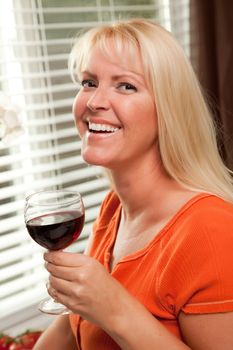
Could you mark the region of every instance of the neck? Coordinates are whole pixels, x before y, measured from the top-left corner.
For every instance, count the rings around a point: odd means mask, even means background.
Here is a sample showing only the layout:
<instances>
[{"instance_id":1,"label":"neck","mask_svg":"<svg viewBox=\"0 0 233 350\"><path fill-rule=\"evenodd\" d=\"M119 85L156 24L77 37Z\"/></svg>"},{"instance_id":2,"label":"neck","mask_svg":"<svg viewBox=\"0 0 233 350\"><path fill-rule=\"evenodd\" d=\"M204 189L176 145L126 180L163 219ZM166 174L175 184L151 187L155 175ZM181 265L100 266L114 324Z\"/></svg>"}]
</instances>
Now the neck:
<instances>
[{"instance_id":1,"label":"neck","mask_svg":"<svg viewBox=\"0 0 233 350\"><path fill-rule=\"evenodd\" d=\"M154 210L155 207L158 217L163 216L165 208L164 203L168 201L172 193L182 189L173 179L172 180L166 172L161 162L143 162L141 165L137 164L131 164L130 167L125 167L118 171L113 169L110 173L111 182L113 183L113 187L121 201L125 219L128 220L132 220L136 217L140 216L144 213L146 207L146 213L150 215L148 208L152 208L153 212L153 216L155 215Z\"/></svg>"}]
</instances>

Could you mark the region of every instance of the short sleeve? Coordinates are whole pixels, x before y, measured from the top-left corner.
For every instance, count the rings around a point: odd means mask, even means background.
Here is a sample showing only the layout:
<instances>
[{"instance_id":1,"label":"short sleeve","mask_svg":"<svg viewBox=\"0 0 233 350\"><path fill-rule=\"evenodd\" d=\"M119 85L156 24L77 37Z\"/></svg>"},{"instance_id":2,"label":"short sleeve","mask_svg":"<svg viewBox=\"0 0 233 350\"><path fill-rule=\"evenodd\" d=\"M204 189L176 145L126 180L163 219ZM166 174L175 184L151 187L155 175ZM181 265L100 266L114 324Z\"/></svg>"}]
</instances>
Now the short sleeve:
<instances>
[{"instance_id":1,"label":"short sleeve","mask_svg":"<svg viewBox=\"0 0 233 350\"><path fill-rule=\"evenodd\" d=\"M160 290L159 290L161 302L167 310L173 310L174 314L178 315L180 311L189 314L226 312L233 311L233 207L216 198L206 200L206 207L202 205L202 207L195 210L183 220L178 221L174 227L173 234L169 240L163 262L164 266L160 278Z\"/></svg>"},{"instance_id":2,"label":"short sleeve","mask_svg":"<svg viewBox=\"0 0 233 350\"><path fill-rule=\"evenodd\" d=\"M103 235L106 236L107 232L107 228L110 227L110 224L120 204L119 198L116 195L113 191L110 191L106 196L103 201L100 207L98 216L93 224L92 230L92 234L90 236L88 244L88 249L87 247L86 252L87 254L92 256L93 252L95 252L99 249L102 249L103 239Z\"/></svg>"},{"instance_id":3,"label":"short sleeve","mask_svg":"<svg viewBox=\"0 0 233 350\"><path fill-rule=\"evenodd\" d=\"M99 227L106 226L109 222L110 218L111 219L120 203L118 198L114 192L113 191L109 191L111 192L108 192L103 201L100 207L98 215L93 225L93 232L95 232Z\"/></svg>"}]
</instances>

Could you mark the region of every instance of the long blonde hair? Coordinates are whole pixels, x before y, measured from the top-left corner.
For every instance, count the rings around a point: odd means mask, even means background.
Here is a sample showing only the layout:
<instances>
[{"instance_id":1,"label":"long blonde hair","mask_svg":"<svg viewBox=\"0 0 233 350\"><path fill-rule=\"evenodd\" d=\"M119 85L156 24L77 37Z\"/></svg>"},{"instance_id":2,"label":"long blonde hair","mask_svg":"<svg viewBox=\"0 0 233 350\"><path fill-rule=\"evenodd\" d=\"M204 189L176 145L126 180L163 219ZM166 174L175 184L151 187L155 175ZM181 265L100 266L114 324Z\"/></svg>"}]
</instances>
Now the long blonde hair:
<instances>
[{"instance_id":1,"label":"long blonde hair","mask_svg":"<svg viewBox=\"0 0 233 350\"><path fill-rule=\"evenodd\" d=\"M144 19L129 19L131 20L120 21L110 25L104 25L91 29L78 38L71 52L69 64L73 76L78 75L87 61L93 46L98 45L107 55L111 56L110 41L114 47L117 54L122 57L125 47L131 52L133 61L133 53L138 49L141 56L146 82L154 97L157 113L158 124L159 146L162 162L168 174L174 179L185 187L195 191L212 193L228 201L233 202L233 181L231 172L224 164L219 154L216 139L216 132L212 116L202 93L201 88L189 61L186 57L183 50L171 34L159 25Z\"/></svg>"}]
</instances>

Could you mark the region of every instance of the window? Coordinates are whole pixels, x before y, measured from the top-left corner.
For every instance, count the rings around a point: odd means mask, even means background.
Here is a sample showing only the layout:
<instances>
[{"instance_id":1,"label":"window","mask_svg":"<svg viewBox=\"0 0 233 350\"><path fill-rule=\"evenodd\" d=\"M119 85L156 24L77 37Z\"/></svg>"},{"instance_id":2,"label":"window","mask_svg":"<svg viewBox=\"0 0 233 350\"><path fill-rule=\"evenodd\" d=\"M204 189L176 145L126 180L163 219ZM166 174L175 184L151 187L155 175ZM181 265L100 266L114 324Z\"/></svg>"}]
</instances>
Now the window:
<instances>
[{"instance_id":1,"label":"window","mask_svg":"<svg viewBox=\"0 0 233 350\"><path fill-rule=\"evenodd\" d=\"M188 0L179 0L175 2L167 0L69 0L10 0L0 4L0 24L1 43L0 48L0 89L10 96L13 102L21 106L25 130L24 136L11 146L0 145L0 301L0 317L2 330L12 329L25 320L40 316L36 309L37 302L47 295L45 286L46 274L43 264L42 249L30 239L26 231L23 220L24 199L27 194L41 189L62 188L79 190L83 196L86 209L86 221L85 228L78 242L72 246L71 250L82 252L84 248L94 220L98 212L100 204L108 188L108 181L101 176L101 168L91 167L84 163L80 155L80 141L75 128L71 111L73 99L77 92L77 88L71 81L67 67L67 61L73 40L78 30L91 27L103 22L110 22L115 19L129 17L142 17L154 19L175 33L189 55Z\"/></svg>"}]
</instances>

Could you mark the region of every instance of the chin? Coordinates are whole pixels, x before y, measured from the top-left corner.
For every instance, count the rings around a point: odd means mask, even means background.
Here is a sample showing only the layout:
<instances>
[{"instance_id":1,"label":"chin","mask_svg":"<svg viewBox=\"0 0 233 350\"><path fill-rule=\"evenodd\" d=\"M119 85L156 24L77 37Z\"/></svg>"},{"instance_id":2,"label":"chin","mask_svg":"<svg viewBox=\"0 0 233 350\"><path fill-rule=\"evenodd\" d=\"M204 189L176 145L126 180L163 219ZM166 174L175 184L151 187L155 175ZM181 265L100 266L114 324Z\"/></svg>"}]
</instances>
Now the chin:
<instances>
[{"instance_id":1,"label":"chin","mask_svg":"<svg viewBox=\"0 0 233 350\"><path fill-rule=\"evenodd\" d=\"M81 152L82 157L85 162L90 165L99 166L110 169L115 168L120 160L119 152L114 149L108 149L101 147L100 148L96 147L92 147L83 145Z\"/></svg>"},{"instance_id":2,"label":"chin","mask_svg":"<svg viewBox=\"0 0 233 350\"><path fill-rule=\"evenodd\" d=\"M88 154L88 152L82 152L82 157L85 162L90 165L99 166L107 167L107 165L106 158L103 158L103 154L101 157L92 153L93 154Z\"/></svg>"}]
</instances>

